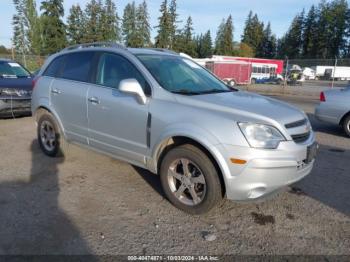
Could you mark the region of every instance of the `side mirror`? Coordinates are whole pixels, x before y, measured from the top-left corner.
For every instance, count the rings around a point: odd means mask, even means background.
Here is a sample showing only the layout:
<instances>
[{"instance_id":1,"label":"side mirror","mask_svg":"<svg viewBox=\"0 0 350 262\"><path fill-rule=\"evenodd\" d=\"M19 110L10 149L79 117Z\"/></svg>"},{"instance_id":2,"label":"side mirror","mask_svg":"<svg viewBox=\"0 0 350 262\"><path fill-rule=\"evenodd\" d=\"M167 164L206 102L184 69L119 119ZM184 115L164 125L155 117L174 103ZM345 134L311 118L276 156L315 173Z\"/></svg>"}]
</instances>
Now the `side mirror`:
<instances>
[{"instance_id":1,"label":"side mirror","mask_svg":"<svg viewBox=\"0 0 350 262\"><path fill-rule=\"evenodd\" d=\"M119 91L125 93L134 94L137 98L138 102L142 104L146 104L147 100L147 98L141 86L137 80L135 79L123 79L119 84Z\"/></svg>"}]
</instances>

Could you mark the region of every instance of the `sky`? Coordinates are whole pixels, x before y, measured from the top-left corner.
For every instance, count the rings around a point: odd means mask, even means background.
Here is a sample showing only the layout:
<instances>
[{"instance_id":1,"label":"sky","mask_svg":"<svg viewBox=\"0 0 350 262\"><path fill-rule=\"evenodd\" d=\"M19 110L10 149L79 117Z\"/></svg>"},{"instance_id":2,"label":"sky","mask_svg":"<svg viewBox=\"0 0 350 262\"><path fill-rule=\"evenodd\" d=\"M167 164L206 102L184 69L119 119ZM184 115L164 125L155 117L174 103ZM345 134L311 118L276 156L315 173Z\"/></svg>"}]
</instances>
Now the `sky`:
<instances>
[{"instance_id":1,"label":"sky","mask_svg":"<svg viewBox=\"0 0 350 262\"><path fill-rule=\"evenodd\" d=\"M218 27L223 18L227 18L231 14L233 18L234 28L234 41L239 41L244 27L244 24L250 10L258 14L259 19L265 23L270 21L273 33L280 37L286 32L294 16L304 8L308 10L312 4L318 4L321 0L305 0L301 1L293 0L204 0L177 0L178 6L179 19L183 22L180 26L185 22L188 16L192 16L194 28L196 34L205 33L208 29L211 31L213 39L215 39L215 35ZM4 45L11 48L12 26L12 17L15 12L13 0L0 0L0 45ZM151 21L152 27L158 24L159 10L160 5L163 0L147 0ZM65 14L64 21L68 15L70 7L74 4L79 3L83 8L89 0L64 0ZM132 0L114 0L117 5L117 10L120 17L126 4ZM152 37L156 36L156 29L152 28ZM41 0L37 0L37 7L39 7ZM142 0L135 0L136 4L142 2Z\"/></svg>"}]
</instances>

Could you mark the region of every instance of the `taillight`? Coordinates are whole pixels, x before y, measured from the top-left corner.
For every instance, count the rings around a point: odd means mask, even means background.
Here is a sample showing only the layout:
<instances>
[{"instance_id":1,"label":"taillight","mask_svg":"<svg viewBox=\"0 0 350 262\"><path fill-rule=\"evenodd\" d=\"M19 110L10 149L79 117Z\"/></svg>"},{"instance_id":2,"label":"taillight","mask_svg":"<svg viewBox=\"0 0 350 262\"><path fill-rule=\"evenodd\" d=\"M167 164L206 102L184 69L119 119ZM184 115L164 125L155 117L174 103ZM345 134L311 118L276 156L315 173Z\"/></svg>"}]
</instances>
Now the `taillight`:
<instances>
[{"instance_id":1,"label":"taillight","mask_svg":"<svg viewBox=\"0 0 350 262\"><path fill-rule=\"evenodd\" d=\"M320 96L320 101L322 102L326 102L325 96L323 91L322 93L321 91Z\"/></svg>"},{"instance_id":2,"label":"taillight","mask_svg":"<svg viewBox=\"0 0 350 262\"><path fill-rule=\"evenodd\" d=\"M40 77L36 77L32 79L32 89L34 89L37 82L39 78Z\"/></svg>"}]
</instances>

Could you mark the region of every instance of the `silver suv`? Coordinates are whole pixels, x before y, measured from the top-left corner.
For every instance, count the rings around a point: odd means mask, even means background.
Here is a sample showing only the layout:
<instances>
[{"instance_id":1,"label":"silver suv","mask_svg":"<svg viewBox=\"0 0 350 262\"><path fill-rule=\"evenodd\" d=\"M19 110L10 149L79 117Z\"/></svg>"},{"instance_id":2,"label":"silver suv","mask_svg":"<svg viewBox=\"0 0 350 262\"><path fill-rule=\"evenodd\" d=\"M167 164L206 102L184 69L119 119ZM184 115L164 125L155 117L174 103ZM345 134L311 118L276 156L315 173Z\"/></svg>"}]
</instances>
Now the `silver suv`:
<instances>
[{"instance_id":1,"label":"silver suv","mask_svg":"<svg viewBox=\"0 0 350 262\"><path fill-rule=\"evenodd\" d=\"M232 200L249 200L261 198L303 178L312 170L317 145L308 119L305 113L287 104L258 95L230 88L209 72L191 60L166 50L126 48L117 44L103 43L93 43L68 48L48 58L38 75L32 97L32 112L37 122L38 141L44 153L50 156L57 156L66 141L82 145L159 174L165 195L177 207L189 213L198 214L206 212L217 204L224 196Z\"/></svg>"}]
</instances>

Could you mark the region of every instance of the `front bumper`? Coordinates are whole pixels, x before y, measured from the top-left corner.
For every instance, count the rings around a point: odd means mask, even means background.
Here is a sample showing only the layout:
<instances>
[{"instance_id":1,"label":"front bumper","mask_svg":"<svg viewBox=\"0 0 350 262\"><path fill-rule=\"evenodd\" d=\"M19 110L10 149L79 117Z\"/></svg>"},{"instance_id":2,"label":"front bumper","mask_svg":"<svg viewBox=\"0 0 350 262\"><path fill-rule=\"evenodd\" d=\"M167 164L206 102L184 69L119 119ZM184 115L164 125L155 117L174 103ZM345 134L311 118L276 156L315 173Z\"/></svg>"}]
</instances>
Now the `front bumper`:
<instances>
[{"instance_id":1,"label":"front bumper","mask_svg":"<svg viewBox=\"0 0 350 262\"><path fill-rule=\"evenodd\" d=\"M261 198L281 189L300 180L310 173L313 167L315 159L307 163L307 148L315 143L314 133L304 144L298 144L293 141L289 141L281 142L278 148L274 150L258 149L246 147L241 147L230 145L220 145L219 147L226 166L223 170L229 171L224 173L225 182L227 198L233 200L249 200ZM230 158L242 159L247 161L245 165L231 163Z\"/></svg>"},{"instance_id":2,"label":"front bumper","mask_svg":"<svg viewBox=\"0 0 350 262\"><path fill-rule=\"evenodd\" d=\"M0 97L0 116L6 116L14 114L14 115L25 114L30 114L31 112L31 98L4 98Z\"/></svg>"}]
</instances>

